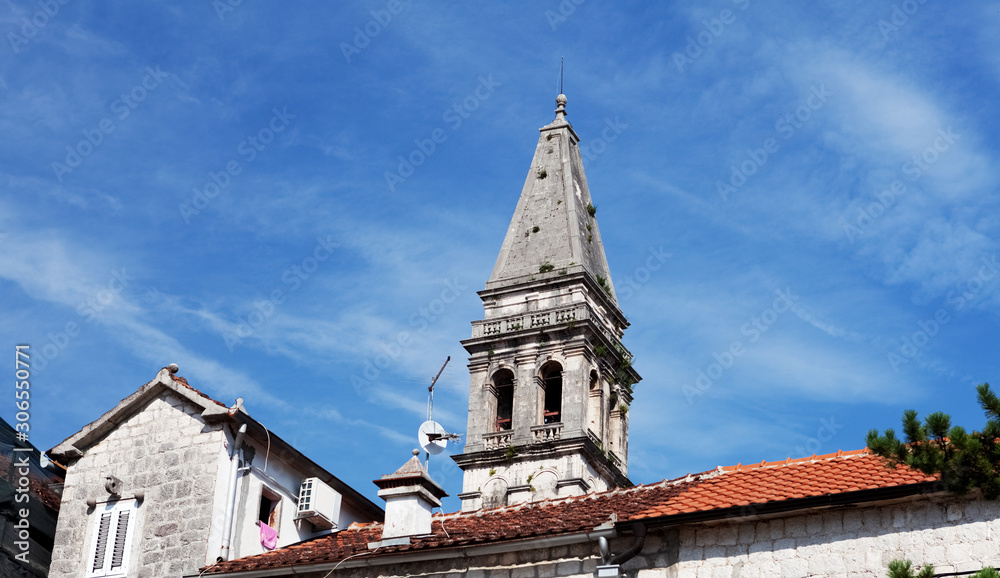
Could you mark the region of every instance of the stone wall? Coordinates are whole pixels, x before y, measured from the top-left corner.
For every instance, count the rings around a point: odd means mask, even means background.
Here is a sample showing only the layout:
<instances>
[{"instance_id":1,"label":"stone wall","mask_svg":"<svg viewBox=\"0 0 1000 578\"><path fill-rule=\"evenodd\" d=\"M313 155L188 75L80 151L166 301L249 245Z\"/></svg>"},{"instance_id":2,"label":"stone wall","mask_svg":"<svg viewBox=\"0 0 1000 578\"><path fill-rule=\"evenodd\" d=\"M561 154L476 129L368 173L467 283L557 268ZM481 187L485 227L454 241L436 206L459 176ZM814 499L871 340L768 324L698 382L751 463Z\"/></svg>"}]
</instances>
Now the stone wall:
<instances>
[{"instance_id":1,"label":"stone wall","mask_svg":"<svg viewBox=\"0 0 1000 578\"><path fill-rule=\"evenodd\" d=\"M623 566L635 578L669 577L730 578L834 576L884 578L889 560L909 559L916 565L933 564L937 572L969 571L1000 564L1000 553L996 541L1000 534L1000 505L979 500L959 499L941 496L879 507L846 509L753 522L726 523L661 532L650 537L641 555ZM663 567L668 558L679 562L672 568Z\"/></svg>"},{"instance_id":2,"label":"stone wall","mask_svg":"<svg viewBox=\"0 0 1000 578\"><path fill-rule=\"evenodd\" d=\"M104 489L104 476L113 475L123 481L122 498L130 498L139 490L145 491L145 499L138 508L129 561L129 577L151 578L196 573L206 562L206 543L211 525L219 464L225 457L223 426L207 426L191 404L168 392L163 392L86 451L85 456L69 465L58 523L50 573L51 578L77 578L84 575L94 527L94 511L84 504L89 497L103 502L109 496Z\"/></svg>"}]
</instances>

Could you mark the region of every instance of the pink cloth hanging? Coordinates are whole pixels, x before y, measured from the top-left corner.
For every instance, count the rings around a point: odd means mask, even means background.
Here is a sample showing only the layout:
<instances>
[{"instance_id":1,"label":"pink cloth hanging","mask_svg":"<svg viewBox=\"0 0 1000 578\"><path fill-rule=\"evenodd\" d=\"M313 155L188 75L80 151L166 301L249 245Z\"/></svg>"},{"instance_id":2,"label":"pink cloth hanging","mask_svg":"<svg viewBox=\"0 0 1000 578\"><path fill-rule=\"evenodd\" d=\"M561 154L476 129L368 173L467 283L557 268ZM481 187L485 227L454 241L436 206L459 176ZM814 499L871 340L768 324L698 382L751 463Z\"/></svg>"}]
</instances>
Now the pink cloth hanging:
<instances>
[{"instance_id":1,"label":"pink cloth hanging","mask_svg":"<svg viewBox=\"0 0 1000 578\"><path fill-rule=\"evenodd\" d=\"M262 522L258 522L260 529L260 537L261 545L266 549L271 550L275 548L277 543L277 531L266 524Z\"/></svg>"}]
</instances>

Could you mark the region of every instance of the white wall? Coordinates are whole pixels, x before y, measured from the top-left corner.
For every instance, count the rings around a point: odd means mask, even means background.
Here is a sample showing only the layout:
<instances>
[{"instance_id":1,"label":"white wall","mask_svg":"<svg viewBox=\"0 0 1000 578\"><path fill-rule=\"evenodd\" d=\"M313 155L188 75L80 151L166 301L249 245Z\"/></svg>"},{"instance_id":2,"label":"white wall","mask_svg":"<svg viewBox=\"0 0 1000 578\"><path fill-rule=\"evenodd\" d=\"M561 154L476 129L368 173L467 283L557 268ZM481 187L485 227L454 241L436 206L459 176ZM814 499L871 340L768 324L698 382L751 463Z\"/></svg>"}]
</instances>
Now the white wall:
<instances>
[{"instance_id":1,"label":"white wall","mask_svg":"<svg viewBox=\"0 0 1000 578\"><path fill-rule=\"evenodd\" d=\"M254 446L256 451L250 471L240 473L237 483L238 492L234 517L233 542L233 558L258 554L265 551L260 542L260 531L257 523L262 489L266 487L272 493L280 498L278 525L278 548L286 545L329 532L322 530L318 531L308 522L295 520L299 487L306 474L272 453L267 457L265 466L266 445L259 444L256 440L244 440L246 444Z\"/></svg>"}]
</instances>

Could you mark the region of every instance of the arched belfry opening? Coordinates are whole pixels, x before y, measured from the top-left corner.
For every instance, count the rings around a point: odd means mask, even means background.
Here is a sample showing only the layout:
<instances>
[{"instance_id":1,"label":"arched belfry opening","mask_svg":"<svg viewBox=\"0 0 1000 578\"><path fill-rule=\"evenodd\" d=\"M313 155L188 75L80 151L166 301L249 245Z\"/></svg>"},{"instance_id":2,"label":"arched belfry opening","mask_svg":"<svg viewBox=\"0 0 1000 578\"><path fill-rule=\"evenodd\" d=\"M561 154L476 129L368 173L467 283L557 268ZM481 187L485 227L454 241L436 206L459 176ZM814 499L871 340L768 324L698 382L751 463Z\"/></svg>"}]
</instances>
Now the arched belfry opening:
<instances>
[{"instance_id":1,"label":"arched belfry opening","mask_svg":"<svg viewBox=\"0 0 1000 578\"><path fill-rule=\"evenodd\" d=\"M562 413L563 367L557 362L551 361L542 366L540 373L540 382L544 391L543 398L543 407L542 424L561 423Z\"/></svg>"},{"instance_id":2,"label":"arched belfry opening","mask_svg":"<svg viewBox=\"0 0 1000 578\"><path fill-rule=\"evenodd\" d=\"M501 369L494 374L492 382L496 397L496 412L494 426L494 431L500 432L512 429L512 425L514 396L514 374L508 369Z\"/></svg>"}]
</instances>

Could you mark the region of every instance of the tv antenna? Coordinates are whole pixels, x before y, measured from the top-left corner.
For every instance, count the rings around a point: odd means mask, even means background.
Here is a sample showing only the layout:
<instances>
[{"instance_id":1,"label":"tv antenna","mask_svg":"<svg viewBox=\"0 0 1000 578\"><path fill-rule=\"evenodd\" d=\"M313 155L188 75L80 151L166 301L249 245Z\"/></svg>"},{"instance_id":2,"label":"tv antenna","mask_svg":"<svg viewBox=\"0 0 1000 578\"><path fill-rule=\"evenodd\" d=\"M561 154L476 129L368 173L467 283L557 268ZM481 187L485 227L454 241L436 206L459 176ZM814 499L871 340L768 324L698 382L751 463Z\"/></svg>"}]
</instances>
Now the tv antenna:
<instances>
[{"instance_id":1,"label":"tv antenna","mask_svg":"<svg viewBox=\"0 0 1000 578\"><path fill-rule=\"evenodd\" d=\"M450 361L450 357L449 355L437 374L433 379L428 389L429 393L428 400L428 406L427 420L432 420L433 402L433 390L434 386L447 365Z\"/></svg>"},{"instance_id":2,"label":"tv antenna","mask_svg":"<svg viewBox=\"0 0 1000 578\"><path fill-rule=\"evenodd\" d=\"M434 386L450 360L449 355L438 373L433 379L428 389L427 420L420 427L418 431L418 441L421 447L425 452L425 468L428 468L430 455L437 455L443 452L446 448L448 441L460 441L460 434L446 432L443 427L432 419L433 409L433 392Z\"/></svg>"}]
</instances>

